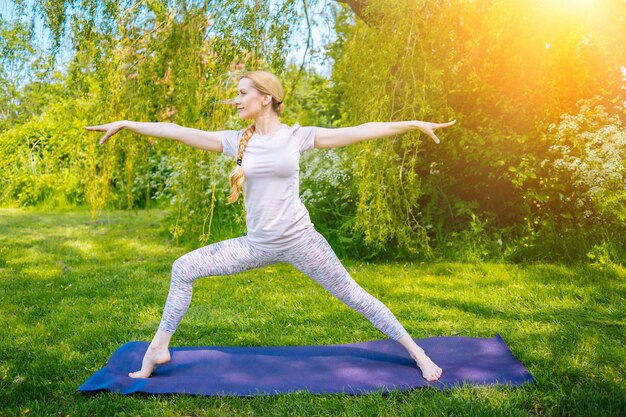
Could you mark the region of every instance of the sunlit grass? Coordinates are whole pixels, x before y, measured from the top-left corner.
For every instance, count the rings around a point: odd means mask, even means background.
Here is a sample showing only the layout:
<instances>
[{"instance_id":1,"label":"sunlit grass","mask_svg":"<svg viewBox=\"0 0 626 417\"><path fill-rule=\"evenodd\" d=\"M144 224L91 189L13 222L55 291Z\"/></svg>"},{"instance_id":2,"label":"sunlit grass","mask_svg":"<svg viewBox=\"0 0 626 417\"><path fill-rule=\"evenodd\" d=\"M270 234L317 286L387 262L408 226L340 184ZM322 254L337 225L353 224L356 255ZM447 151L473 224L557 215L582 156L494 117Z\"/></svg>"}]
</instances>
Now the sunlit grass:
<instances>
[{"instance_id":1,"label":"sunlit grass","mask_svg":"<svg viewBox=\"0 0 626 417\"><path fill-rule=\"evenodd\" d=\"M168 396L74 395L74 390L106 362L113 351L129 340L149 340L157 327L169 285L169 272L172 261L190 249L173 245L162 227L164 212L116 212L95 220L82 211L58 213L0 208L0 415L140 415L169 416L192 415L326 415L375 416L522 415L622 416L626 410L626 283L626 270L616 266L509 265L480 263L373 264L345 261L347 268L364 287L385 302L414 337L455 335L491 337L499 333L536 378L538 383L518 388L466 388L443 392L427 389L384 396L378 394L356 397L335 395L313 396L303 393L250 399ZM203 279L196 282L192 306L176 334L173 345L295 345L347 343L383 338L365 319L345 307L289 265L281 264L232 276Z\"/></svg>"}]
</instances>

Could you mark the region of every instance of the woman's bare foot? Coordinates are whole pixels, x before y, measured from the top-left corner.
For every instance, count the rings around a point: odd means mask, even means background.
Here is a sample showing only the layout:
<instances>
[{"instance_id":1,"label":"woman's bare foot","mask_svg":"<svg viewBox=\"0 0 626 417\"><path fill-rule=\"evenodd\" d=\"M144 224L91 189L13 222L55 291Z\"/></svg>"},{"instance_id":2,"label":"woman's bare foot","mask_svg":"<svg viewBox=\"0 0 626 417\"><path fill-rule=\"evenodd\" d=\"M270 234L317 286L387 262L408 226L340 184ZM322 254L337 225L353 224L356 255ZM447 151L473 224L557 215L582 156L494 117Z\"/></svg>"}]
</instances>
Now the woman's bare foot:
<instances>
[{"instance_id":1,"label":"woman's bare foot","mask_svg":"<svg viewBox=\"0 0 626 417\"><path fill-rule=\"evenodd\" d=\"M153 372L156 367L170 361L170 354L168 348L172 335L171 333L168 333L159 329L156 333L145 354L144 355L142 363L142 368L138 371L129 373L129 377L134 378L148 378Z\"/></svg>"},{"instance_id":2,"label":"woman's bare foot","mask_svg":"<svg viewBox=\"0 0 626 417\"><path fill-rule=\"evenodd\" d=\"M438 366L426 355L422 354L414 358L418 366L422 372L423 378L430 382L438 380L442 374L442 369Z\"/></svg>"},{"instance_id":3,"label":"woman's bare foot","mask_svg":"<svg viewBox=\"0 0 626 417\"><path fill-rule=\"evenodd\" d=\"M134 378L148 378L153 372L156 367L163 364L169 362L171 358L168 348L162 348L154 347L150 345L143 358L141 370L134 372L128 373L129 377Z\"/></svg>"},{"instance_id":4,"label":"woman's bare foot","mask_svg":"<svg viewBox=\"0 0 626 417\"><path fill-rule=\"evenodd\" d=\"M401 344L415 361L422 372L423 378L430 382L438 380L442 374L442 369L438 366L427 356L422 348L418 346L412 338L407 334L404 335L396 341Z\"/></svg>"}]
</instances>

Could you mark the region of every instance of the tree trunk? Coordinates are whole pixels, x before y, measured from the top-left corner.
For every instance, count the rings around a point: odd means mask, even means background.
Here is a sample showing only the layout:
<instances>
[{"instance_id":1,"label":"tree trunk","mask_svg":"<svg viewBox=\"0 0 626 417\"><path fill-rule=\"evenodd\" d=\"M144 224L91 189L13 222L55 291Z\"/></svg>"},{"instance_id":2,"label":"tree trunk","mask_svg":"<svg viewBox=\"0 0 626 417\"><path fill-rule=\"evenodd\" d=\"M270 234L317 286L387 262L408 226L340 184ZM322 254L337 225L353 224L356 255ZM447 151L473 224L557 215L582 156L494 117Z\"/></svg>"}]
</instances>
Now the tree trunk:
<instances>
[{"instance_id":1,"label":"tree trunk","mask_svg":"<svg viewBox=\"0 0 626 417\"><path fill-rule=\"evenodd\" d=\"M379 21L383 18L383 13L380 11L375 11L368 8L369 4L369 0L336 0L336 2L341 3L347 4L354 12L354 13L368 25L374 24Z\"/></svg>"}]
</instances>

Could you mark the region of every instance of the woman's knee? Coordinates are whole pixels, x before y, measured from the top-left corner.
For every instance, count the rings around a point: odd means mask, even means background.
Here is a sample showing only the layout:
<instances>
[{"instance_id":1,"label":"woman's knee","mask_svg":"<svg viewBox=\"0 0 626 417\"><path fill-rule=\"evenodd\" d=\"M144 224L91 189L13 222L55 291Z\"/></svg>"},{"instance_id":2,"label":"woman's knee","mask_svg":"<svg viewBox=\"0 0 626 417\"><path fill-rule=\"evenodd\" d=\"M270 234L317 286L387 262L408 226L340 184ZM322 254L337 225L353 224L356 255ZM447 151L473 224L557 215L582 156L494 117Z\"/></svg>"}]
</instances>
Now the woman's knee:
<instances>
[{"instance_id":1,"label":"woman's knee","mask_svg":"<svg viewBox=\"0 0 626 417\"><path fill-rule=\"evenodd\" d=\"M172 265L172 270L171 272L172 280L183 281L190 280L189 274L185 272L187 272L187 263L185 260L185 256L182 256L174 261Z\"/></svg>"}]
</instances>

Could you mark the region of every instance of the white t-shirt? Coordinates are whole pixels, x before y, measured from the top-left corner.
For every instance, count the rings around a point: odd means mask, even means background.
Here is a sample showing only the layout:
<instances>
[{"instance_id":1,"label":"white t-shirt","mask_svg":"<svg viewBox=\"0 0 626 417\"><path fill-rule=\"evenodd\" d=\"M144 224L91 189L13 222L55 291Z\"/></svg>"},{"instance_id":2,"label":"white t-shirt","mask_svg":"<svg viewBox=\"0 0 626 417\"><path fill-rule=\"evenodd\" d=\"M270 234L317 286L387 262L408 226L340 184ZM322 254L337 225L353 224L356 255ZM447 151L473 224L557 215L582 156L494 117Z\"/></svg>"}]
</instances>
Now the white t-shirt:
<instances>
[{"instance_id":1,"label":"white t-shirt","mask_svg":"<svg viewBox=\"0 0 626 417\"><path fill-rule=\"evenodd\" d=\"M253 134L249 140L242 159L242 166L245 176L243 187L244 204L246 211L247 236L250 242L262 249L273 250L283 250L293 245L302 233L313 226L308 212L299 197L299 162L301 153L314 147L315 127L302 127L297 124L290 126L283 124L279 131L270 135ZM236 131L226 131L222 140L223 146L223 153L236 158L239 141L246 129Z\"/></svg>"}]
</instances>

